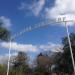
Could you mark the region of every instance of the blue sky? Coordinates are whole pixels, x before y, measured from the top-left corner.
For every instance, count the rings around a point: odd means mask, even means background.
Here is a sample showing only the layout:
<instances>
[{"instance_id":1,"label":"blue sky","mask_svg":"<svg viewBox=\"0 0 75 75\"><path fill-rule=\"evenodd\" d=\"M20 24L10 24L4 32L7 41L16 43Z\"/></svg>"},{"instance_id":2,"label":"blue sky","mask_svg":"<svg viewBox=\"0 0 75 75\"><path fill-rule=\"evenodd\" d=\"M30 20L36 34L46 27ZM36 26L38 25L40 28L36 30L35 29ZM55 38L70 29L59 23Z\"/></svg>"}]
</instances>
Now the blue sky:
<instances>
[{"instance_id":1,"label":"blue sky","mask_svg":"<svg viewBox=\"0 0 75 75\"><path fill-rule=\"evenodd\" d=\"M69 3L70 3L71 0L65 1L66 0L62 0L62 4L61 1L59 0L0 0L0 19L2 19L4 23L4 27L8 28L10 31L12 36L16 34L16 33L21 31L24 27L33 26L36 24L38 24L46 20L47 19L54 19L54 20L58 18L58 17L62 17L66 16L66 19L74 19L75 17L75 13L74 11L75 9L70 9L66 10L65 8L66 7L67 8ZM13 51L12 49L11 53L13 53L19 51L21 51L22 49L22 47L29 50L30 51L26 51L31 57L35 57L35 55L42 51L48 51L54 49L59 46L60 43L61 45L61 41L62 37L66 36L66 31L65 26L60 24L55 24L55 23L53 24L49 24L49 26L48 27L40 28L34 30L30 32L27 32L22 35L15 38L14 42L12 42L14 46L16 46L15 50L12 46ZM9 43L1 43L2 48L1 46L0 51L1 49L0 54L0 55L4 55L9 53L8 52L9 45L6 45L7 44ZM69 31L71 32L75 32L74 25L74 23L70 24L67 25L70 25ZM74 0L72 1L74 4ZM63 7L63 3L64 5L65 7ZM69 6L72 7L72 5ZM21 48L18 47L22 46L21 47ZM32 48L31 49L31 50L28 49ZM61 3L61 6L58 5L60 5ZM68 12L71 11L73 12ZM39 48L37 47L40 46ZM4 46L5 44L6 46ZM54 46L55 48L53 48ZM22 50L24 51L24 49ZM29 47L31 48L28 48Z\"/></svg>"}]
</instances>

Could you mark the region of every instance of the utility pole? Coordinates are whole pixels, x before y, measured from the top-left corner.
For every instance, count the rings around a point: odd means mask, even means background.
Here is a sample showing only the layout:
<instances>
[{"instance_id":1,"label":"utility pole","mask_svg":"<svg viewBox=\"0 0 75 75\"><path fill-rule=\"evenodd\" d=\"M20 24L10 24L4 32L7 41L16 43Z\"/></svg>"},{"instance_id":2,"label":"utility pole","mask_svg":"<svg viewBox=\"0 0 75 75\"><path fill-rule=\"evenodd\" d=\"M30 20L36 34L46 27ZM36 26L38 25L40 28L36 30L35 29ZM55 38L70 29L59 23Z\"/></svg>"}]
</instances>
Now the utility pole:
<instances>
[{"instance_id":1,"label":"utility pole","mask_svg":"<svg viewBox=\"0 0 75 75\"><path fill-rule=\"evenodd\" d=\"M11 48L11 40L10 38L9 47L9 55L8 60L7 71L7 75L9 75L9 71L10 65L10 58L11 54L10 56Z\"/></svg>"},{"instance_id":2,"label":"utility pole","mask_svg":"<svg viewBox=\"0 0 75 75\"><path fill-rule=\"evenodd\" d=\"M65 17L61 18L60 19L59 17L58 22L62 23L61 22L65 24L65 26L67 34L68 41L70 50L72 61L73 68L74 70L74 75L75 73L75 64L73 54L72 49L72 45L70 40L69 31L67 23L72 22L74 21L72 20L65 20Z\"/></svg>"}]
</instances>

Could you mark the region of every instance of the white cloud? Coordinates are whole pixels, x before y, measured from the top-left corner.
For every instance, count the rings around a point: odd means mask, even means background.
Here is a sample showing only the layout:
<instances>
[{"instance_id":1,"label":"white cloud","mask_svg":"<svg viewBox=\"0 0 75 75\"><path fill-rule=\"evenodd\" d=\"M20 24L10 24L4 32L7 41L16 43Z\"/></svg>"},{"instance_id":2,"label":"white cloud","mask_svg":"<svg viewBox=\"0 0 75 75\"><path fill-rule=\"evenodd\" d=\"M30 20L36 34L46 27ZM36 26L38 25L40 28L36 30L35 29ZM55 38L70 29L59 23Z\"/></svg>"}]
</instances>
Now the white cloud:
<instances>
[{"instance_id":1,"label":"white cloud","mask_svg":"<svg viewBox=\"0 0 75 75\"><path fill-rule=\"evenodd\" d=\"M32 8L32 12L37 16L38 16L45 4L45 0L40 0L35 4L34 4Z\"/></svg>"},{"instance_id":2,"label":"white cloud","mask_svg":"<svg viewBox=\"0 0 75 75\"><path fill-rule=\"evenodd\" d=\"M19 44L15 42L12 42L11 45L11 50L21 51L26 52L30 52L28 51L33 52L39 52L39 53L44 51L58 52L63 52L62 47L63 49L63 46L59 44L50 43L43 45L38 45L40 46L29 44L25 45L27 44ZM4 64L5 62L5 65L8 61L8 56L10 55L6 54L4 55L0 55L0 63ZM3 42L4 43L0 43L0 47L9 49L9 43ZM18 54L16 53L12 53L11 55L11 59L9 60L13 61L14 57ZM30 55L32 56L28 55L32 58L31 59L35 58L33 56L35 55ZM38 54L38 53L37 53L37 54Z\"/></svg>"},{"instance_id":3,"label":"white cloud","mask_svg":"<svg viewBox=\"0 0 75 75\"><path fill-rule=\"evenodd\" d=\"M2 22L2 26L6 28L10 28L11 24L12 26L10 19L5 17L6 16L1 16L0 19L1 24Z\"/></svg>"},{"instance_id":4,"label":"white cloud","mask_svg":"<svg viewBox=\"0 0 75 75\"><path fill-rule=\"evenodd\" d=\"M6 55L0 55L0 64L7 64L9 56L9 54L4 54ZM14 61L13 60L17 54L18 53L12 53L10 59L10 61Z\"/></svg>"},{"instance_id":5,"label":"white cloud","mask_svg":"<svg viewBox=\"0 0 75 75\"><path fill-rule=\"evenodd\" d=\"M31 44L19 44L15 42L11 42L11 49L13 50L20 51L29 52L27 51L36 52L37 51L37 47ZM9 43L4 42L0 44L1 47L9 49L8 48L10 47L10 43Z\"/></svg>"},{"instance_id":6,"label":"white cloud","mask_svg":"<svg viewBox=\"0 0 75 75\"><path fill-rule=\"evenodd\" d=\"M58 52L62 52L62 50L63 46L59 44L49 43L46 45L40 45L40 49L45 50L43 51L47 51Z\"/></svg>"},{"instance_id":7,"label":"white cloud","mask_svg":"<svg viewBox=\"0 0 75 75\"><path fill-rule=\"evenodd\" d=\"M31 5L27 4L23 2L22 4L21 2L21 6L19 8L20 10L24 10L25 11L27 9L31 11L29 12L31 12L36 16L38 16L42 10L45 4L45 0L37 0L39 1L35 2Z\"/></svg>"},{"instance_id":8,"label":"white cloud","mask_svg":"<svg viewBox=\"0 0 75 75\"><path fill-rule=\"evenodd\" d=\"M55 19L61 17L66 17L66 20L71 19L71 20L75 20L75 0L56 0L55 3L55 5L51 8L46 8L46 16L49 18ZM72 26L75 22L71 23L68 23L68 25Z\"/></svg>"},{"instance_id":9,"label":"white cloud","mask_svg":"<svg viewBox=\"0 0 75 75\"><path fill-rule=\"evenodd\" d=\"M7 63L8 59L9 58L3 55L0 55L0 64L2 64Z\"/></svg>"},{"instance_id":10,"label":"white cloud","mask_svg":"<svg viewBox=\"0 0 75 75\"><path fill-rule=\"evenodd\" d=\"M62 52L62 51L61 48L62 50L62 45L58 44L49 43L49 44L42 45L38 45L26 44L19 44L15 42L11 42L11 50L19 51L28 52L34 52L47 51L58 52ZM10 45L10 43L3 42L3 43L0 44L0 45L2 48L6 48L9 49Z\"/></svg>"}]
</instances>

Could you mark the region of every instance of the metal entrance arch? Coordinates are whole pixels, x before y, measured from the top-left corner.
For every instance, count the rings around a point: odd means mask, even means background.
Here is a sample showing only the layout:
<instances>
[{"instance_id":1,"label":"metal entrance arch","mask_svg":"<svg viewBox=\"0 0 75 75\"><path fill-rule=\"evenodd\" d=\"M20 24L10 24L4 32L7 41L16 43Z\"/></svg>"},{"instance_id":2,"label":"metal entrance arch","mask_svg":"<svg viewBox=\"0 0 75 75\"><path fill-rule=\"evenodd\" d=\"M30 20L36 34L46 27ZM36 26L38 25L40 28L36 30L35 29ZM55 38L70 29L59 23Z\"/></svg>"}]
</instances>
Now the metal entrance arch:
<instances>
[{"instance_id":1,"label":"metal entrance arch","mask_svg":"<svg viewBox=\"0 0 75 75\"><path fill-rule=\"evenodd\" d=\"M69 46L71 54L72 62L74 70L74 74L75 72L75 66L74 59L72 51L71 44L70 40L68 27L67 24L69 22L73 22L73 20L67 20L63 17L64 18L58 18L57 21L51 20L47 20L41 23L37 24L33 26L28 26L30 27L25 28L21 31L12 37L11 36L10 43L9 53L8 66L7 71L7 75L9 75L9 67L10 61L10 57L11 53L10 55L11 48L11 44L12 40L19 36L23 35L26 31L27 32L31 31L35 29L41 28L46 26L50 26L48 25L50 24L54 23L52 24L57 23L64 23L66 29L68 41L69 42Z\"/></svg>"}]
</instances>

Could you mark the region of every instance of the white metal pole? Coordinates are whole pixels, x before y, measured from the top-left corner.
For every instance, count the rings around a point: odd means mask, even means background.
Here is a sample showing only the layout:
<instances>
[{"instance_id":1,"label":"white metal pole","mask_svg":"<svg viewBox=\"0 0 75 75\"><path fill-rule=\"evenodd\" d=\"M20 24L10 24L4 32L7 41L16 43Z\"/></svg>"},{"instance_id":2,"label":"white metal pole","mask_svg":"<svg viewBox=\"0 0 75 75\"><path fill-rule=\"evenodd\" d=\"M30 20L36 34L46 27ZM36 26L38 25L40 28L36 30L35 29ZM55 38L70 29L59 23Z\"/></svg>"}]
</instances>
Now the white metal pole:
<instances>
[{"instance_id":1,"label":"white metal pole","mask_svg":"<svg viewBox=\"0 0 75 75\"><path fill-rule=\"evenodd\" d=\"M11 45L11 41L10 39L9 46L9 55L7 67L7 75L9 75L9 71L10 63L10 57Z\"/></svg>"},{"instance_id":2,"label":"white metal pole","mask_svg":"<svg viewBox=\"0 0 75 75\"><path fill-rule=\"evenodd\" d=\"M66 23L67 23L65 20L65 25L67 33L68 40L69 44L70 51L71 53L72 62L73 66L74 72L75 75L75 64L73 54L72 49L71 45L72 47L71 43L69 33L68 27Z\"/></svg>"}]
</instances>

